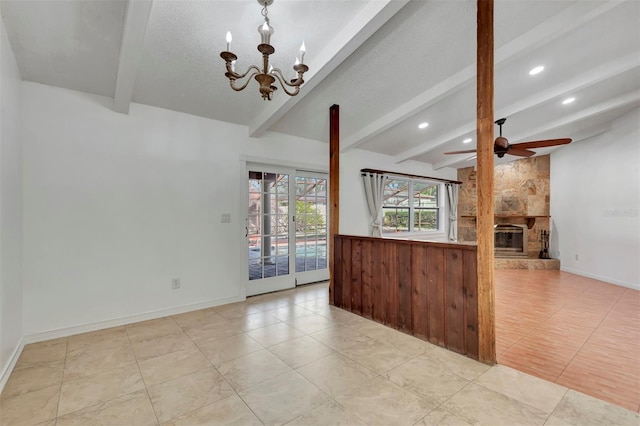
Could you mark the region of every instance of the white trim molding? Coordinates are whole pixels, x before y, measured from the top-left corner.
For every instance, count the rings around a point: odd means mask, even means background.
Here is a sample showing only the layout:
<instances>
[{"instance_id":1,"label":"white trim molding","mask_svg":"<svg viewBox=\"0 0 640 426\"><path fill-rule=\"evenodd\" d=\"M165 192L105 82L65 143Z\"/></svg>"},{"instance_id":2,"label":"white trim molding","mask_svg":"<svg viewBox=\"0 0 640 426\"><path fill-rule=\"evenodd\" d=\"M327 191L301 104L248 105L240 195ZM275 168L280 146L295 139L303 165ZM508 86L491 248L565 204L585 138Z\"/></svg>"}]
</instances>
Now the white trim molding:
<instances>
[{"instance_id":1,"label":"white trim molding","mask_svg":"<svg viewBox=\"0 0 640 426\"><path fill-rule=\"evenodd\" d=\"M594 279L608 283L635 290L640 290L640 284L636 283L631 283L623 281L586 272L571 268L561 266L560 270L566 272Z\"/></svg>"},{"instance_id":2,"label":"white trim molding","mask_svg":"<svg viewBox=\"0 0 640 426\"><path fill-rule=\"evenodd\" d=\"M11 356L8 363L5 367L0 376L0 393L1 395L3 390L21 354L25 344L24 342L24 338L21 338L17 346Z\"/></svg>"},{"instance_id":3,"label":"white trim molding","mask_svg":"<svg viewBox=\"0 0 640 426\"><path fill-rule=\"evenodd\" d=\"M246 300L245 295L239 295L233 297L218 299L154 311L90 323L25 335L23 338L24 344L34 343L89 332L130 324L142 321L150 320L213 307Z\"/></svg>"}]
</instances>

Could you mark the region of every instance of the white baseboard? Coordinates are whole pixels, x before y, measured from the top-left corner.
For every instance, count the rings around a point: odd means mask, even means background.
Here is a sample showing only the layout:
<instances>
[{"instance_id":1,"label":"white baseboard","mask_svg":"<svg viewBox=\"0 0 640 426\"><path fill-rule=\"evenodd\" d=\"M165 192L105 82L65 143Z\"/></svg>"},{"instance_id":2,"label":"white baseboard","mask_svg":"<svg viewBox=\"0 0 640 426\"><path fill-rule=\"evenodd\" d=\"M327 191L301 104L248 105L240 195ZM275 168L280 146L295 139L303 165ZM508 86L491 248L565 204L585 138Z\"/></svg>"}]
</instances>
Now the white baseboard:
<instances>
[{"instance_id":1,"label":"white baseboard","mask_svg":"<svg viewBox=\"0 0 640 426\"><path fill-rule=\"evenodd\" d=\"M237 296L201 302L194 304L186 305L122 317L92 323L84 324L25 335L22 340L24 344L34 343L73 335L88 332L154 319L212 307L247 300L242 294Z\"/></svg>"},{"instance_id":2,"label":"white baseboard","mask_svg":"<svg viewBox=\"0 0 640 426\"><path fill-rule=\"evenodd\" d=\"M594 279L608 283L632 289L636 290L640 290L640 284L636 283L629 283L624 281L618 280L608 277L601 276L594 274L571 268L561 266L560 270L566 272Z\"/></svg>"},{"instance_id":3,"label":"white baseboard","mask_svg":"<svg viewBox=\"0 0 640 426\"><path fill-rule=\"evenodd\" d=\"M1 394L21 354L25 344L24 342L24 338L21 338L19 341L17 346L11 356L8 363L3 370L0 376L0 394Z\"/></svg>"}]
</instances>

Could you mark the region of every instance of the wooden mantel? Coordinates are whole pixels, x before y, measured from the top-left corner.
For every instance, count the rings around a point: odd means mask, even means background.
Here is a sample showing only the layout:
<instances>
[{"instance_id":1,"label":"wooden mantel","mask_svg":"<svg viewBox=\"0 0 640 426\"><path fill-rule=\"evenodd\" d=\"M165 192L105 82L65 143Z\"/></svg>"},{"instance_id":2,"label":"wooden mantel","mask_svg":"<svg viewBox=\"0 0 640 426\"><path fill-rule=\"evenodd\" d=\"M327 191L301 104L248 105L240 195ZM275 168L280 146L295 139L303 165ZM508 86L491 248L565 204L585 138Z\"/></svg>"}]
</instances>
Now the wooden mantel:
<instances>
[{"instance_id":1,"label":"wooden mantel","mask_svg":"<svg viewBox=\"0 0 640 426\"><path fill-rule=\"evenodd\" d=\"M494 215L494 219L525 219L528 229L532 229L534 226L537 218L550 218L550 215ZM460 218L471 218L475 221L477 217L474 215L461 215Z\"/></svg>"}]
</instances>

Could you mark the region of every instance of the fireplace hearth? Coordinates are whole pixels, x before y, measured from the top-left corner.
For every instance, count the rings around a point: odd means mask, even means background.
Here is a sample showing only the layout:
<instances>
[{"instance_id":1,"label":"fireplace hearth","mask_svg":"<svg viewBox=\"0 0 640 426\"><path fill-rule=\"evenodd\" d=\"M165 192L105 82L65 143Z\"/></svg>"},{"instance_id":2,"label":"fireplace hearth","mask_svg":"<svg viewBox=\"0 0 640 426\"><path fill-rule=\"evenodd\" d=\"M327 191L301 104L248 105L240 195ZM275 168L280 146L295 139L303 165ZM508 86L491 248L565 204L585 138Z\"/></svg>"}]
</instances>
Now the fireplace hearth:
<instances>
[{"instance_id":1,"label":"fireplace hearth","mask_svg":"<svg viewBox=\"0 0 640 426\"><path fill-rule=\"evenodd\" d=\"M528 252L527 248L528 244L527 225L511 224L496 224L494 227L494 248L496 257L528 257Z\"/></svg>"}]
</instances>

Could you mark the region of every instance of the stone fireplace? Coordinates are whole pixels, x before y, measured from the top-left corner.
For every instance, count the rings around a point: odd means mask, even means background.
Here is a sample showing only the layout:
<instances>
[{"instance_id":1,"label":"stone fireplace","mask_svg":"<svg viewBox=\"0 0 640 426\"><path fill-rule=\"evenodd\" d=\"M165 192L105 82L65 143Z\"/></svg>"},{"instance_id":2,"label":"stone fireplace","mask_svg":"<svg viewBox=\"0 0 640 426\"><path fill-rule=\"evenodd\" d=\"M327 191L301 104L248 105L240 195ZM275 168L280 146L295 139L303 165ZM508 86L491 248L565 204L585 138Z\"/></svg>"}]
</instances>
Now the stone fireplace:
<instances>
[{"instance_id":1,"label":"stone fireplace","mask_svg":"<svg viewBox=\"0 0 640 426\"><path fill-rule=\"evenodd\" d=\"M518 225L522 228L528 228L524 238L525 250L531 258L537 258L540 250L540 243L538 239L541 230L550 230L550 210L549 206L550 182L550 155L522 159L496 166L494 176L494 208L496 225ZM473 167L458 169L458 180L463 182L460 191L458 209L459 218L458 223L458 241L471 242L477 241L476 230L476 172Z\"/></svg>"},{"instance_id":2,"label":"stone fireplace","mask_svg":"<svg viewBox=\"0 0 640 426\"><path fill-rule=\"evenodd\" d=\"M495 235L496 268L513 269L559 269L559 261L555 259L538 259L541 245L539 239L541 231L549 232L551 228L550 208L550 156L546 155L520 159L496 166L494 172L494 193ZM476 223L476 172L474 167L458 169L458 180L462 182L460 190L458 208L458 239L462 242L477 242Z\"/></svg>"},{"instance_id":3,"label":"stone fireplace","mask_svg":"<svg viewBox=\"0 0 640 426\"><path fill-rule=\"evenodd\" d=\"M528 257L528 229L526 225L510 224L498 224L494 226L494 237L495 257Z\"/></svg>"}]
</instances>

